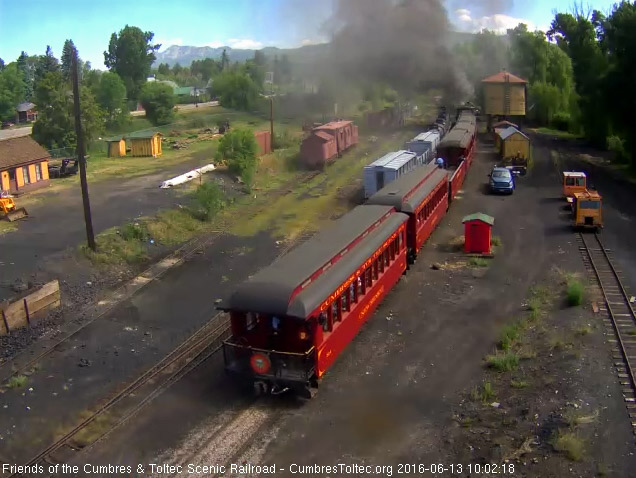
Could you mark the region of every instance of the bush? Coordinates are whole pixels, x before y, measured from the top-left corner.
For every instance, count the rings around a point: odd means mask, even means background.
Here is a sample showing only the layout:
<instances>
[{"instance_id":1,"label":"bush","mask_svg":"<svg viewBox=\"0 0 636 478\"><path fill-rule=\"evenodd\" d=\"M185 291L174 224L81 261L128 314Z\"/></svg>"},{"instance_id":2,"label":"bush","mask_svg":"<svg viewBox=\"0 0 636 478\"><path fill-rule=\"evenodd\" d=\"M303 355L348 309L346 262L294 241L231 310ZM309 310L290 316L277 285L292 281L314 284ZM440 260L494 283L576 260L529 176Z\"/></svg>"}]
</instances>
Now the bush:
<instances>
[{"instance_id":1,"label":"bush","mask_svg":"<svg viewBox=\"0 0 636 478\"><path fill-rule=\"evenodd\" d=\"M173 89L169 86L165 84L157 82L148 82L143 87L141 92L140 101L146 112L147 119L154 125L169 124L174 118L174 100Z\"/></svg>"},{"instance_id":2,"label":"bush","mask_svg":"<svg viewBox=\"0 0 636 478\"><path fill-rule=\"evenodd\" d=\"M217 161L226 161L230 171L240 176L244 182L248 187L252 184L253 178L256 171L258 158L257 155L258 146L252 130L238 129L227 133L220 139L216 155Z\"/></svg>"},{"instance_id":3,"label":"bush","mask_svg":"<svg viewBox=\"0 0 636 478\"><path fill-rule=\"evenodd\" d=\"M519 355L509 351L502 354L498 353L494 355L488 355L486 359L488 366L499 372L503 372L515 370L518 368L519 362Z\"/></svg>"},{"instance_id":4,"label":"bush","mask_svg":"<svg viewBox=\"0 0 636 478\"><path fill-rule=\"evenodd\" d=\"M614 135L607 138L607 149L615 154L616 160L623 162L629 162L629 156L626 150L624 140L618 136Z\"/></svg>"},{"instance_id":5,"label":"bush","mask_svg":"<svg viewBox=\"0 0 636 478\"><path fill-rule=\"evenodd\" d=\"M518 322L504 326L501 332L499 341L498 346L503 350L509 350L512 346L515 343L519 340L523 326L522 322Z\"/></svg>"},{"instance_id":6,"label":"bush","mask_svg":"<svg viewBox=\"0 0 636 478\"><path fill-rule=\"evenodd\" d=\"M146 230L140 223L126 223L119 231L122 238L127 241L136 240L141 241L145 241L149 235Z\"/></svg>"},{"instance_id":7,"label":"bush","mask_svg":"<svg viewBox=\"0 0 636 478\"><path fill-rule=\"evenodd\" d=\"M584 286L580 281L576 280L571 280L567 286L567 300L569 306L578 306L582 304L584 295Z\"/></svg>"},{"instance_id":8,"label":"bush","mask_svg":"<svg viewBox=\"0 0 636 478\"><path fill-rule=\"evenodd\" d=\"M222 192L216 183L202 183L197 189L194 196L200 212L200 218L203 220L209 221L224 207L225 203Z\"/></svg>"},{"instance_id":9,"label":"bush","mask_svg":"<svg viewBox=\"0 0 636 478\"><path fill-rule=\"evenodd\" d=\"M287 130L285 130L281 133L275 133L274 136L273 145L274 149L282 149L294 146L298 143L298 140Z\"/></svg>"},{"instance_id":10,"label":"bush","mask_svg":"<svg viewBox=\"0 0 636 478\"><path fill-rule=\"evenodd\" d=\"M558 112L552 116L551 126L556 129L563 131L569 131L572 123L570 113Z\"/></svg>"}]
</instances>

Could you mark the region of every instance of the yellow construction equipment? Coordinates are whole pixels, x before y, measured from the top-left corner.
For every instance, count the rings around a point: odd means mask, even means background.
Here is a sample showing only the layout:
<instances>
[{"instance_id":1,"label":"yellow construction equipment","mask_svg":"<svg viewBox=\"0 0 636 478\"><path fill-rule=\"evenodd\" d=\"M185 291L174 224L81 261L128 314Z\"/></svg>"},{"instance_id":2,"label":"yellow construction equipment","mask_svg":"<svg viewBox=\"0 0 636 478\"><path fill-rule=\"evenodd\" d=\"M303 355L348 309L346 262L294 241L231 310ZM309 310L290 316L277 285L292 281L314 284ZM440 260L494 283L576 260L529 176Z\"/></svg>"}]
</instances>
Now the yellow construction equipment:
<instances>
[{"instance_id":1,"label":"yellow construction equipment","mask_svg":"<svg viewBox=\"0 0 636 478\"><path fill-rule=\"evenodd\" d=\"M2 218L6 219L11 222L28 217L28 214L25 208L16 208L15 202L10 195L0 195L0 213Z\"/></svg>"}]
</instances>

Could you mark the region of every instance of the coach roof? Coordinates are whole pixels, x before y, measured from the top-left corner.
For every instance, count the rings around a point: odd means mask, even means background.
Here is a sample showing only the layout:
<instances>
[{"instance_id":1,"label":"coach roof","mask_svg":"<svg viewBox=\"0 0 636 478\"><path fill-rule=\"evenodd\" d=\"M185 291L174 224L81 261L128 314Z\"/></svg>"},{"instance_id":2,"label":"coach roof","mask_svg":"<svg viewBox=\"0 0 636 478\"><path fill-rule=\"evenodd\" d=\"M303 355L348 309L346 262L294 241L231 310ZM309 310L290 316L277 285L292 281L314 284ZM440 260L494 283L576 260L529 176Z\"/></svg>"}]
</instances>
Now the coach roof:
<instances>
[{"instance_id":1,"label":"coach roof","mask_svg":"<svg viewBox=\"0 0 636 478\"><path fill-rule=\"evenodd\" d=\"M299 313L311 305L304 293L316 283L322 282L321 277L332 274L332 269L340 269L356 256L350 252L361 250L361 255L374 253L369 247L376 242L366 240L372 237L377 238L386 234L385 226L395 221L389 221L393 208L388 206L359 206L339 219L332 227L320 233L291 251L241 284L219 308L223 310L251 311L269 314L289 315L299 317L304 317ZM315 279L292 300L293 295L297 288L303 284L315 273L331 263L332 259L346 252L346 255ZM372 227L372 231L350 250L346 250L354 241ZM354 268L360 265L350 264Z\"/></svg>"},{"instance_id":2,"label":"coach roof","mask_svg":"<svg viewBox=\"0 0 636 478\"><path fill-rule=\"evenodd\" d=\"M430 192L443 180L447 180L448 176L448 171L439 168L432 163L426 166L418 168L414 171L402 176L379 191L368 200L368 204L386 205L391 206L404 213L414 213L417 208Z\"/></svg>"}]
</instances>

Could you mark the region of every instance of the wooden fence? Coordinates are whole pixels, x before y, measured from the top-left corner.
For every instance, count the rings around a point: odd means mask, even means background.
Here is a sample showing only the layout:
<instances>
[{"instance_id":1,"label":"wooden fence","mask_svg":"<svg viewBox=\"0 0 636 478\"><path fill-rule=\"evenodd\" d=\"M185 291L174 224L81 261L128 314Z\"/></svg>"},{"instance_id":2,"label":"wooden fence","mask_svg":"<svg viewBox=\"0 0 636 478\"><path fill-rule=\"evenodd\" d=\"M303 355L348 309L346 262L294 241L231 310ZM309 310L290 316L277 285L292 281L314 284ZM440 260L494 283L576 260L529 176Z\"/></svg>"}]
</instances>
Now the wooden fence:
<instances>
[{"instance_id":1,"label":"wooden fence","mask_svg":"<svg viewBox=\"0 0 636 478\"><path fill-rule=\"evenodd\" d=\"M60 290L58 281L54 280L46 284L36 291L21 299L7 305L0 305L0 312L2 319L2 323L0 323L0 335L4 335L18 328L24 327L32 324L34 320L44 315L45 311L59 306L61 302Z\"/></svg>"}]
</instances>

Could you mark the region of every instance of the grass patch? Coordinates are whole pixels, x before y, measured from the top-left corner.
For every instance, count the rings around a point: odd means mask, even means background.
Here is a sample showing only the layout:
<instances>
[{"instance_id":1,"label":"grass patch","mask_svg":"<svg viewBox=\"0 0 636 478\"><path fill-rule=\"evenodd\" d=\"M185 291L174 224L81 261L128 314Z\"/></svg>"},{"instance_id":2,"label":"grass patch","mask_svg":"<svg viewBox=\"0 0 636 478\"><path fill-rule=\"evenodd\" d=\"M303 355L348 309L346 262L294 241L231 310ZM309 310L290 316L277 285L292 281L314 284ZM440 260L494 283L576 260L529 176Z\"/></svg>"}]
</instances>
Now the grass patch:
<instances>
[{"instance_id":1,"label":"grass patch","mask_svg":"<svg viewBox=\"0 0 636 478\"><path fill-rule=\"evenodd\" d=\"M481 268L488 267L490 263L488 259L480 257L471 257L468 262L469 266Z\"/></svg>"},{"instance_id":2,"label":"grass patch","mask_svg":"<svg viewBox=\"0 0 636 478\"><path fill-rule=\"evenodd\" d=\"M585 288L581 281L573 279L568 282L567 287L567 301L569 306L578 306L582 304L584 297Z\"/></svg>"},{"instance_id":3,"label":"grass patch","mask_svg":"<svg viewBox=\"0 0 636 478\"><path fill-rule=\"evenodd\" d=\"M485 381L481 386L474 386L470 393L471 400L476 401L480 401L486 403L492 400L496 397L496 393L493 386L489 381Z\"/></svg>"},{"instance_id":4,"label":"grass patch","mask_svg":"<svg viewBox=\"0 0 636 478\"><path fill-rule=\"evenodd\" d=\"M589 424L594 422L598 419L599 415L598 409L590 414L586 414L579 410L572 410L564 415L564 418L570 427L573 428L582 425Z\"/></svg>"},{"instance_id":5,"label":"grass patch","mask_svg":"<svg viewBox=\"0 0 636 478\"><path fill-rule=\"evenodd\" d=\"M17 376L12 376L7 383L7 387L10 389L14 389L21 388L25 387L28 382L28 378L26 376L22 375L15 375Z\"/></svg>"},{"instance_id":6,"label":"grass patch","mask_svg":"<svg viewBox=\"0 0 636 478\"><path fill-rule=\"evenodd\" d=\"M631 336L636 336L636 330L631 330L626 333Z\"/></svg>"},{"instance_id":7,"label":"grass patch","mask_svg":"<svg viewBox=\"0 0 636 478\"><path fill-rule=\"evenodd\" d=\"M101 437L112 428L115 422L115 417L106 412L97 417L87 426L78 432L73 438L74 442L81 446L86 446L92 443ZM93 413L86 411L81 413L80 414L80 419L84 420L90 417Z\"/></svg>"},{"instance_id":8,"label":"grass patch","mask_svg":"<svg viewBox=\"0 0 636 478\"><path fill-rule=\"evenodd\" d=\"M500 237L498 236L493 236L491 239L491 245L497 247L501 246L502 245L502 241Z\"/></svg>"},{"instance_id":9,"label":"grass patch","mask_svg":"<svg viewBox=\"0 0 636 478\"><path fill-rule=\"evenodd\" d=\"M552 297L550 289L545 286L537 286L530 289L530 295L528 301L527 307L530 313L530 320L535 321L540 318L543 311L544 306L550 303Z\"/></svg>"},{"instance_id":10,"label":"grass patch","mask_svg":"<svg viewBox=\"0 0 636 478\"><path fill-rule=\"evenodd\" d=\"M519 389L524 389L528 387L529 385L528 381L522 380L514 380L514 379L510 381L510 385L512 388Z\"/></svg>"},{"instance_id":11,"label":"grass patch","mask_svg":"<svg viewBox=\"0 0 636 478\"><path fill-rule=\"evenodd\" d=\"M496 353L492 355L488 355L486 358L486 362L489 368L491 368L498 372L504 372L516 370L518 368L520 359L519 355L511 351L507 351L503 353L496 352Z\"/></svg>"},{"instance_id":12,"label":"grass patch","mask_svg":"<svg viewBox=\"0 0 636 478\"><path fill-rule=\"evenodd\" d=\"M591 334L592 330L592 327L588 325L587 325L579 327L575 331L575 333L580 336L585 336Z\"/></svg>"},{"instance_id":13,"label":"grass patch","mask_svg":"<svg viewBox=\"0 0 636 478\"><path fill-rule=\"evenodd\" d=\"M524 328L524 323L520 321L514 323L505 325L502 329L499 340L497 344L499 348L505 351L509 351L516 342L520 339L522 332Z\"/></svg>"},{"instance_id":14,"label":"grass patch","mask_svg":"<svg viewBox=\"0 0 636 478\"><path fill-rule=\"evenodd\" d=\"M12 232L18 229L17 225L14 223L5 220L1 218L0 219L0 236L7 233Z\"/></svg>"},{"instance_id":15,"label":"grass patch","mask_svg":"<svg viewBox=\"0 0 636 478\"><path fill-rule=\"evenodd\" d=\"M563 131L546 127L541 127L533 130L537 133L554 137L566 139L575 139L580 138L580 136L566 131Z\"/></svg>"},{"instance_id":16,"label":"grass patch","mask_svg":"<svg viewBox=\"0 0 636 478\"><path fill-rule=\"evenodd\" d=\"M86 245L80 246L80 249L92 263L105 265L110 264L120 264L125 263L132 264L141 262L147 259L147 253L145 247L145 243L135 239L127 240L122 236L119 228L111 228L96 236L97 251L93 251Z\"/></svg>"},{"instance_id":17,"label":"grass patch","mask_svg":"<svg viewBox=\"0 0 636 478\"><path fill-rule=\"evenodd\" d=\"M585 451L585 443L579 436L571 432L559 432L553 437L552 444L555 450L566 455L571 461L579 461L583 458Z\"/></svg>"},{"instance_id":18,"label":"grass patch","mask_svg":"<svg viewBox=\"0 0 636 478\"><path fill-rule=\"evenodd\" d=\"M461 251L464 247L465 243L465 239L464 235L460 235L460 236L455 237L448 242L448 250L451 251Z\"/></svg>"},{"instance_id":19,"label":"grass patch","mask_svg":"<svg viewBox=\"0 0 636 478\"><path fill-rule=\"evenodd\" d=\"M185 208L158 211L155 217L144 221L150 238L161 244L169 246L177 245L190 239L196 235L204 231L206 227L205 223L197 219Z\"/></svg>"}]
</instances>

